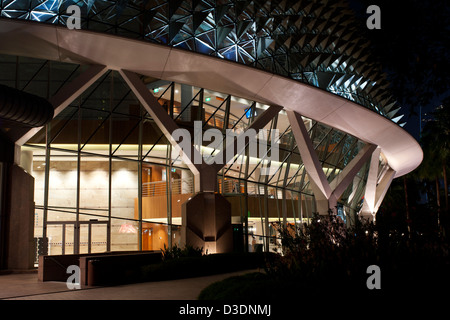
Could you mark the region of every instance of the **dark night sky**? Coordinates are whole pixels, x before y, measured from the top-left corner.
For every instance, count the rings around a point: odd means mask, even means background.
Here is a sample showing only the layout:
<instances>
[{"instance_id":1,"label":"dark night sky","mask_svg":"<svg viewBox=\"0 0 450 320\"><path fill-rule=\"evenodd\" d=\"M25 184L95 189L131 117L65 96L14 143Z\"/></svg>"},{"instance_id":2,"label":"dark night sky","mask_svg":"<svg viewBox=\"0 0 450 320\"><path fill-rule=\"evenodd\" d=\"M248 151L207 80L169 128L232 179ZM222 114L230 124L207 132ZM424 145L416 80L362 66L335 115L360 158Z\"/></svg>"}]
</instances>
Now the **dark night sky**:
<instances>
[{"instance_id":1,"label":"dark night sky","mask_svg":"<svg viewBox=\"0 0 450 320\"><path fill-rule=\"evenodd\" d=\"M430 112L443 103L444 99L450 97L450 59L449 55L450 37L450 5L444 0L349 0L351 6L357 13L361 23L365 23L370 14L366 13L367 6L374 4L379 6L381 11L381 30L367 30L365 35L372 43L374 56L378 58L392 86L391 90L402 108L400 112L406 116L399 122L407 122L404 128L417 139L419 139L420 117L418 113L422 112L422 118L427 118Z\"/></svg>"}]
</instances>

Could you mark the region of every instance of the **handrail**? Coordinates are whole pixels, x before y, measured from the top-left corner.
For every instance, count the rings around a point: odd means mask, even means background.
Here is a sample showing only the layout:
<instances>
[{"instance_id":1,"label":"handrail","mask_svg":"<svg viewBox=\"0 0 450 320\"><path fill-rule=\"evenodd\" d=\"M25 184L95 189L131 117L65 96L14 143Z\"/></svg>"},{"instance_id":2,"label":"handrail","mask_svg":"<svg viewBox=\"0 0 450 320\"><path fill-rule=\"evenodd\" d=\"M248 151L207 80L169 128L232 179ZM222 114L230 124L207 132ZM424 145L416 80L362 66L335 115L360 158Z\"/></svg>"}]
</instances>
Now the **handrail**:
<instances>
[{"instance_id":1,"label":"handrail","mask_svg":"<svg viewBox=\"0 0 450 320\"><path fill-rule=\"evenodd\" d=\"M142 196L146 197L161 196L166 195L167 181L155 181L153 182L147 182L142 184ZM183 179L175 179L171 181L171 194L184 194L193 193L193 178L185 178Z\"/></svg>"}]
</instances>

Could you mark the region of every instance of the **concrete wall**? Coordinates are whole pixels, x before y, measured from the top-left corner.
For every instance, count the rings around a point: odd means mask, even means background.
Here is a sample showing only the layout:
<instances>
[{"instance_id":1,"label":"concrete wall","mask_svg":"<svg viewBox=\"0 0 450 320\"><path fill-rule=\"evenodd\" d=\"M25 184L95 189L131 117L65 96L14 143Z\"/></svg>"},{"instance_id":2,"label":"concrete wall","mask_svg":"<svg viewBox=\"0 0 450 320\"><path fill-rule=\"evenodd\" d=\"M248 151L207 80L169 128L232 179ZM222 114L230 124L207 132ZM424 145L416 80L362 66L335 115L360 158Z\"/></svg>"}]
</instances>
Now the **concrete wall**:
<instances>
[{"instance_id":1,"label":"concrete wall","mask_svg":"<svg viewBox=\"0 0 450 320\"><path fill-rule=\"evenodd\" d=\"M33 268L34 264L34 255L35 251L34 238L34 203L33 199L34 193L34 178L16 165L10 165L9 170L8 182L9 188L6 200L7 201L6 212L8 218L7 223L8 236L7 237L8 248L7 259L7 269L12 270L24 270Z\"/></svg>"},{"instance_id":2,"label":"concrete wall","mask_svg":"<svg viewBox=\"0 0 450 320\"><path fill-rule=\"evenodd\" d=\"M128 161L113 161L112 168L111 212L112 216L111 229L111 251L138 250L138 223L126 219L134 219L135 199L138 194L138 168L136 163ZM83 159L80 168L80 213L94 214L99 216L80 215L80 220L96 219L101 220L108 220L109 168L109 161L90 161ZM77 174L77 161L50 161L49 188L49 207L59 207L76 208ZM45 167L42 162L33 162L33 175L36 179L35 198L36 203L42 205L44 195L45 177L44 173ZM62 240L60 225L49 225L47 229L50 244L56 250L53 254L61 254L57 249ZM48 221L75 221L76 217L74 213L67 213L49 210L48 215ZM102 248L106 242L106 236L103 232L93 233L92 241ZM36 234L42 233L42 210L40 210L37 217L39 223L36 227ZM66 241L70 251L70 242L73 242L73 234L72 230L67 230ZM125 233L121 225L132 225L137 233L131 232L133 228L127 228ZM114 217L125 218L125 219L114 219ZM100 229L102 226L91 226ZM69 211L75 212L75 208ZM82 243L80 249L84 248Z\"/></svg>"},{"instance_id":3,"label":"concrete wall","mask_svg":"<svg viewBox=\"0 0 450 320\"><path fill-rule=\"evenodd\" d=\"M231 205L222 195L206 192L197 194L189 200L182 204L182 216L183 224L181 230L181 245L190 245L194 247L203 248L204 252L213 253L220 253L231 252L233 249L233 238L231 220Z\"/></svg>"}]
</instances>

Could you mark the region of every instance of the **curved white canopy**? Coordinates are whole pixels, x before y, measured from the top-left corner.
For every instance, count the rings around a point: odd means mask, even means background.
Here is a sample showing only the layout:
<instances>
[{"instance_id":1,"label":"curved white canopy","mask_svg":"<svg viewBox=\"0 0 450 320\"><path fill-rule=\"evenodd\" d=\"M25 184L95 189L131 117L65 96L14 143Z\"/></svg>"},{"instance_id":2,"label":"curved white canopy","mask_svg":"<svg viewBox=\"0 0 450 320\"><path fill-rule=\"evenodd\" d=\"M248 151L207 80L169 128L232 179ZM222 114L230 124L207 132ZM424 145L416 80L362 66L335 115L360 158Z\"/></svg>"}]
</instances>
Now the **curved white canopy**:
<instances>
[{"instance_id":1,"label":"curved white canopy","mask_svg":"<svg viewBox=\"0 0 450 320\"><path fill-rule=\"evenodd\" d=\"M388 119L364 107L321 89L303 83L254 68L233 62L167 46L84 30L70 30L64 27L33 22L5 19L0 21L0 53L82 64L94 64L103 65L114 70L127 70L165 80L188 84L253 100L263 103L283 106L287 110L291 110L357 137L362 140L380 147L390 166L396 173L396 177L401 176L415 169L422 162L423 154L418 142L403 129Z\"/></svg>"}]
</instances>

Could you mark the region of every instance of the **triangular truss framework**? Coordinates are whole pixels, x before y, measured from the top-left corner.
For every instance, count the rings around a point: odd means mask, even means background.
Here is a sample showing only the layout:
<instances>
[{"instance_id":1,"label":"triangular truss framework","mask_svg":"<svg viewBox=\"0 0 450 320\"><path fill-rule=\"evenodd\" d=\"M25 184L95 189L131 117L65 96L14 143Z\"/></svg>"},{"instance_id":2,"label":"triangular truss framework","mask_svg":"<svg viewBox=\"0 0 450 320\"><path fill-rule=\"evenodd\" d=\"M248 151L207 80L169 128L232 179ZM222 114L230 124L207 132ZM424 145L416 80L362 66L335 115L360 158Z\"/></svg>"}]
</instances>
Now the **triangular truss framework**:
<instances>
[{"instance_id":1,"label":"triangular truss framework","mask_svg":"<svg viewBox=\"0 0 450 320\"><path fill-rule=\"evenodd\" d=\"M269 134L267 141L267 151L256 165L250 167L239 162L239 156L248 153L248 145L243 149L239 150L230 144L220 152L226 155L226 149L232 147L235 152L232 160L225 165L194 164L191 158L183 159L193 173L208 176L220 176L247 182L257 185L257 195L268 190L260 190L261 186L301 195L315 195L317 202L323 194L328 198L338 201L341 196L344 202L352 201L352 207L357 208L359 196L353 197L361 182L355 178L364 160L357 160L362 156L366 157L371 151L356 138L313 120L305 119L310 125L304 128L304 136L310 143L309 147L299 142L295 127L298 123L290 118L290 125L276 138L283 141L283 148L279 150L281 155L279 159L271 163L271 147L278 144ZM84 106L89 100L91 95L102 89L104 79L110 78L111 71L103 66L91 66L72 81L64 85L50 100L55 108L56 125L52 125L52 137L47 144L58 143L59 131L71 129L65 125L74 119L88 117L97 119L98 125L82 133L78 151L83 152L84 147L95 140L103 126L113 126L116 109L122 114L126 114L121 109L123 99L140 100L141 105L136 105L140 109L139 114L125 130L116 136L114 147L111 151L111 157L127 142L130 135L137 130L141 122L148 118L158 127L153 144L170 142L176 150L177 145L172 138L172 132L177 129L176 118L166 112L149 87L134 73L122 70L117 75L120 87L116 85L114 92L116 96L109 112L104 111L100 106ZM267 125L272 129L277 129L277 121L281 107L272 106L256 117L251 117L246 129L253 128L257 130ZM141 156L131 158L135 160L144 161L153 148L142 150ZM21 140L28 141L40 128L30 130ZM316 190L317 181L322 181L324 186L330 186L330 190ZM308 156L314 158L317 166L312 170L307 161ZM245 110L241 119L250 112L254 115L256 102L250 108ZM261 175L257 173L270 167L269 174ZM226 107L227 97L218 108ZM238 178L229 174L233 172L240 172ZM313 176L314 172L322 174L319 178ZM165 91L173 89L173 82ZM351 195L342 196L346 190ZM203 95L202 88L197 95ZM344 183L341 182L342 177L346 177ZM81 104L76 108L73 104ZM161 97L166 94L162 91ZM352 169L351 173L345 172ZM111 84L105 84L109 88ZM101 113L101 117L96 116Z\"/></svg>"}]
</instances>

